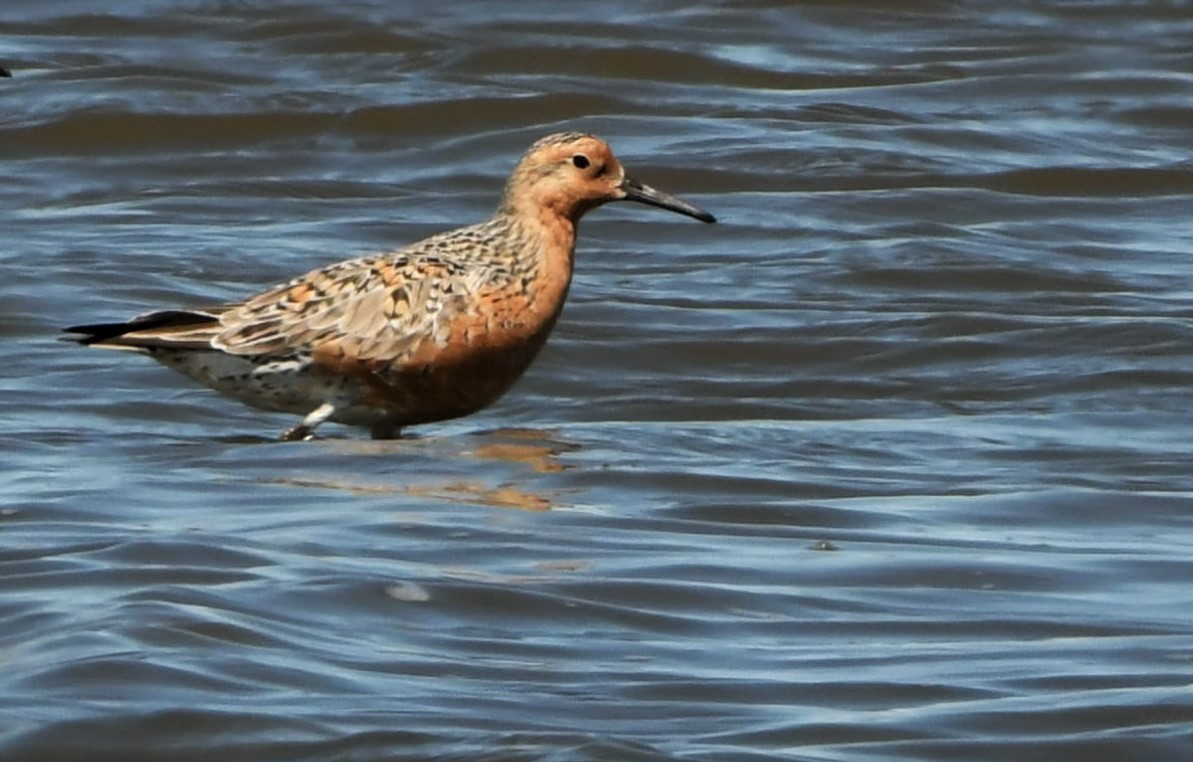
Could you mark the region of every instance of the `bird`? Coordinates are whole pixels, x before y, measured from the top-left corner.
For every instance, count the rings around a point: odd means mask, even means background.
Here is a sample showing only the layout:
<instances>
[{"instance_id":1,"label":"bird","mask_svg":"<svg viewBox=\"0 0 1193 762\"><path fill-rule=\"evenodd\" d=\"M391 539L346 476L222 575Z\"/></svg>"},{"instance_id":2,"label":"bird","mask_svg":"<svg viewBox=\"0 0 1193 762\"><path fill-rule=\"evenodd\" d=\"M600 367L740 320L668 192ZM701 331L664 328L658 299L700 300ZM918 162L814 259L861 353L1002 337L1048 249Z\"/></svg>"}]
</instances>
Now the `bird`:
<instances>
[{"instance_id":1,"label":"bird","mask_svg":"<svg viewBox=\"0 0 1193 762\"><path fill-rule=\"evenodd\" d=\"M398 249L329 264L238 302L149 312L125 321L66 327L67 340L86 346L141 353L232 399L255 408L304 416L280 436L285 441L311 440L317 427L326 421L368 428L375 439L399 438L404 428L467 416L495 402L521 377L547 340L560 315L572 280L578 222L588 212L608 202L635 201L713 224L713 214L629 177L605 140L588 133L568 131L548 135L534 142L513 169L494 215L487 221L443 232Z\"/></svg>"}]
</instances>

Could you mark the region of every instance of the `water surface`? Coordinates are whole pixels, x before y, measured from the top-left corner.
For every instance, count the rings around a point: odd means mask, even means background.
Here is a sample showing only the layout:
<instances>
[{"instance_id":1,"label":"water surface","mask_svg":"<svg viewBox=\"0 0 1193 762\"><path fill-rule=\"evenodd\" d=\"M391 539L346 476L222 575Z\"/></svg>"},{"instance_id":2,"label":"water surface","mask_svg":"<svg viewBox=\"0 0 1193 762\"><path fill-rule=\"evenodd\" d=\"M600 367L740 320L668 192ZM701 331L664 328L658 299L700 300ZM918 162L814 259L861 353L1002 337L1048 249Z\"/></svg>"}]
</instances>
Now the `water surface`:
<instances>
[{"instance_id":1,"label":"water surface","mask_svg":"<svg viewBox=\"0 0 1193 762\"><path fill-rule=\"evenodd\" d=\"M1192 331L1193 13L1187 3L606 2L588 9L541 3L47 2L0 8L0 162L0 364L0 758L21 759L322 760L1183 760L1193 744L1193 459L1189 447ZM585 219L569 306L542 357L505 400L480 414L382 443L333 425L313 444L273 441L294 420L239 407L143 359L55 343L61 326L242 297L328 261L396 246L488 215L515 160L535 137L566 128L605 136L636 176L715 212L715 227L629 204L603 208Z\"/></svg>"}]
</instances>

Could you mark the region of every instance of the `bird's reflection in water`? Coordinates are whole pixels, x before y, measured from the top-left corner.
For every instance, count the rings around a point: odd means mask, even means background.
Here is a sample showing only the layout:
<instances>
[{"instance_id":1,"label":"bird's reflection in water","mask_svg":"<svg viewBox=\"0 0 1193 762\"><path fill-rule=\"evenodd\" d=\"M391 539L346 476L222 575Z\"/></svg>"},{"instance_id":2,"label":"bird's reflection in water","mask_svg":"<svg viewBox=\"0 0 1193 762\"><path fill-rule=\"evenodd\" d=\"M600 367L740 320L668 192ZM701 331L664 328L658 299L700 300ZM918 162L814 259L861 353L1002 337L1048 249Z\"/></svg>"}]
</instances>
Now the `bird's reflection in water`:
<instances>
[{"instance_id":1,"label":"bird's reflection in water","mask_svg":"<svg viewBox=\"0 0 1193 762\"><path fill-rule=\"evenodd\" d=\"M498 440L485 443L474 449L470 454L480 458L526 464L536 473L555 473L565 471L568 467L557 458L558 455L578 449L577 445L557 439L550 432L534 429L499 429L486 434Z\"/></svg>"},{"instance_id":2,"label":"bird's reflection in water","mask_svg":"<svg viewBox=\"0 0 1193 762\"><path fill-rule=\"evenodd\" d=\"M558 473L573 467L559 460L560 455L578 449L578 445L560 440L553 432L531 429L500 429L478 433L482 442L471 448L457 449L458 438L410 439L389 441L343 440L328 442L339 449L346 447L360 455L396 455L414 445L425 455L427 450L434 450L437 457L471 458L519 466L522 473L514 476ZM334 490L363 495L397 494L450 502L531 511L547 511L559 505L559 495L553 491L533 490L520 478L505 480L495 485L468 478L454 478L418 483L359 481L350 477L279 477L265 481L293 487Z\"/></svg>"}]
</instances>

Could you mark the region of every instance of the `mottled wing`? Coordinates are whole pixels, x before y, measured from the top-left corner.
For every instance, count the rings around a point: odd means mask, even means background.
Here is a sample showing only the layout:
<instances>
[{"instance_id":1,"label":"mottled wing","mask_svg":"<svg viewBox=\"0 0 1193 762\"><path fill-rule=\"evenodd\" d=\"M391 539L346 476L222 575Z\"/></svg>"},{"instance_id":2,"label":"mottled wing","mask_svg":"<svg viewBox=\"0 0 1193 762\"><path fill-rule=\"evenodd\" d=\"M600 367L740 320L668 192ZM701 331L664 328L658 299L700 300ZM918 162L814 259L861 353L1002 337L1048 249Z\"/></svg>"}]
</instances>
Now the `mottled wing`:
<instances>
[{"instance_id":1,"label":"mottled wing","mask_svg":"<svg viewBox=\"0 0 1193 762\"><path fill-rule=\"evenodd\" d=\"M428 254L399 254L346 261L313 272L246 301L220 316L221 330L212 338L212 346L237 355L272 356L305 353L368 363L399 364L429 341L438 344L449 341L453 321L466 317L486 279L484 268Z\"/></svg>"}]
</instances>

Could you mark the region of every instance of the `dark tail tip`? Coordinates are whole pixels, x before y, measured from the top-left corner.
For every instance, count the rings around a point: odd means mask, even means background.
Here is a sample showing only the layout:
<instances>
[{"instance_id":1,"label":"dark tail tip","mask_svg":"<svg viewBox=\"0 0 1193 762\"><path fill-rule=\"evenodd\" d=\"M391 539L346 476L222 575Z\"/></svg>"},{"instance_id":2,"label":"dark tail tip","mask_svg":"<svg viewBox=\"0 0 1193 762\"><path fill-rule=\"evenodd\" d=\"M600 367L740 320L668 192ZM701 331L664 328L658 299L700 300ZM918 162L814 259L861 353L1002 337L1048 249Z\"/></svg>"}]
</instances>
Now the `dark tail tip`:
<instances>
[{"instance_id":1,"label":"dark tail tip","mask_svg":"<svg viewBox=\"0 0 1193 762\"><path fill-rule=\"evenodd\" d=\"M79 336L63 337L63 340L70 341L86 346L116 338L132 332L174 327L183 327L210 323L216 320L212 315L201 312L194 312L182 310L164 310L143 315L126 322L78 325L63 329L67 333L80 334Z\"/></svg>"},{"instance_id":2,"label":"dark tail tip","mask_svg":"<svg viewBox=\"0 0 1193 762\"><path fill-rule=\"evenodd\" d=\"M12 77L11 72L4 66L0 65L0 77Z\"/></svg>"},{"instance_id":3,"label":"dark tail tip","mask_svg":"<svg viewBox=\"0 0 1193 762\"><path fill-rule=\"evenodd\" d=\"M108 323L106 324L95 324L74 326L63 329L64 333L77 335L60 337L60 340L75 343L86 346L122 335L130 330L129 323Z\"/></svg>"}]
</instances>

